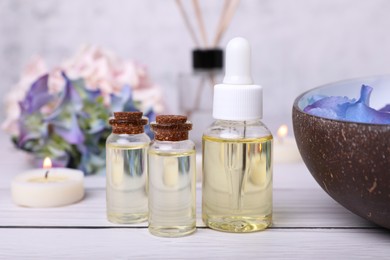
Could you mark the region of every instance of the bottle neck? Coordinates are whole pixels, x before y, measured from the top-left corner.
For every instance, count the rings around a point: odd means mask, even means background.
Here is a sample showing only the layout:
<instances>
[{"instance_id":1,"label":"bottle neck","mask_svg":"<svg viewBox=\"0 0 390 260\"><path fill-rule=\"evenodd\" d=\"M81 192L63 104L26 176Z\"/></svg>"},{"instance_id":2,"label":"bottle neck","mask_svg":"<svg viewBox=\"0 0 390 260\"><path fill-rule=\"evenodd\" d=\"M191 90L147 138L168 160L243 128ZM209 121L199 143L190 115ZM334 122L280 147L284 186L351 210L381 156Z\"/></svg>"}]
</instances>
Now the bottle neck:
<instances>
[{"instance_id":1,"label":"bottle neck","mask_svg":"<svg viewBox=\"0 0 390 260\"><path fill-rule=\"evenodd\" d=\"M216 118L215 123L225 124L234 125L250 125L255 124L262 123L261 119L259 118L260 119L243 120L227 120L217 119Z\"/></svg>"},{"instance_id":2,"label":"bottle neck","mask_svg":"<svg viewBox=\"0 0 390 260\"><path fill-rule=\"evenodd\" d=\"M148 136L144 133L146 132L137 133L135 134L119 133L114 133L114 130L111 134L111 135L121 137L130 136L134 136L134 137L138 136L142 136L144 135Z\"/></svg>"}]
</instances>

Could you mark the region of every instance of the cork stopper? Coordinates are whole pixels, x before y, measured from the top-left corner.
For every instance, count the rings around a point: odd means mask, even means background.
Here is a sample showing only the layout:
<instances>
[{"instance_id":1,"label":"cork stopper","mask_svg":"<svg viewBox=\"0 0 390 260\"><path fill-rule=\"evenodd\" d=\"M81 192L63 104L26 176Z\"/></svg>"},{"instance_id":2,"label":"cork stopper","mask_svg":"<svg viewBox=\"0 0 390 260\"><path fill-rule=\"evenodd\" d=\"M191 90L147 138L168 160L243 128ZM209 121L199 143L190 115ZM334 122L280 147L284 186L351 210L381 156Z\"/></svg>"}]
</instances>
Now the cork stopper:
<instances>
[{"instance_id":1,"label":"cork stopper","mask_svg":"<svg viewBox=\"0 0 390 260\"><path fill-rule=\"evenodd\" d=\"M113 133L116 134L139 134L144 132L144 124L145 126L148 122L148 118L142 116L142 112L114 112L114 117L109 118L109 123L113 128Z\"/></svg>"},{"instance_id":2,"label":"cork stopper","mask_svg":"<svg viewBox=\"0 0 390 260\"><path fill-rule=\"evenodd\" d=\"M161 141L179 141L188 140L188 134L192 127L192 122L188 121L186 116L176 115L161 115L156 117L156 122L151 122L151 127L155 135L155 139Z\"/></svg>"}]
</instances>

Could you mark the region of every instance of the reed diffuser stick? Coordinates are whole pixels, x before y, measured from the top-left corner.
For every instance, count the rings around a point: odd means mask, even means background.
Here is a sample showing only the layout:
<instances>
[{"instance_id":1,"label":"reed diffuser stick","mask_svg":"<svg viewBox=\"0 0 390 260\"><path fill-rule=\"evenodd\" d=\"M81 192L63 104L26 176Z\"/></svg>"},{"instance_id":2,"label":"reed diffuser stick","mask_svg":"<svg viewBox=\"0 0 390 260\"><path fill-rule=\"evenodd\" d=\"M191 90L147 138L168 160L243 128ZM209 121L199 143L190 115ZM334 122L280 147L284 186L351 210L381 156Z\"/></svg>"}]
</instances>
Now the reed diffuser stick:
<instances>
[{"instance_id":1,"label":"reed diffuser stick","mask_svg":"<svg viewBox=\"0 0 390 260\"><path fill-rule=\"evenodd\" d=\"M200 45L194 30L191 24L188 16L182 4L181 0L176 0L176 3L178 7L184 21L188 31L189 31L190 35L196 46L196 47L200 47Z\"/></svg>"},{"instance_id":2,"label":"reed diffuser stick","mask_svg":"<svg viewBox=\"0 0 390 260\"><path fill-rule=\"evenodd\" d=\"M197 21L200 29L201 35L205 49L206 48L208 47L208 42L206 30L204 24L202 13L199 5L199 1L197 0L192 0L193 4L196 15Z\"/></svg>"},{"instance_id":3,"label":"reed diffuser stick","mask_svg":"<svg viewBox=\"0 0 390 260\"><path fill-rule=\"evenodd\" d=\"M224 3L220 17L217 28L213 43L213 47L216 47L217 45L217 39L219 38L219 34L220 36L224 24L225 16L227 12L229 5L230 7L231 0L225 0Z\"/></svg>"},{"instance_id":4,"label":"reed diffuser stick","mask_svg":"<svg viewBox=\"0 0 390 260\"><path fill-rule=\"evenodd\" d=\"M230 2L229 7L228 7L226 12L225 13L223 21L223 24L220 31L217 34L216 39L214 42L214 46L218 45L223 35L227 29L232 19L240 1L241 0L233 0L231 1Z\"/></svg>"}]
</instances>

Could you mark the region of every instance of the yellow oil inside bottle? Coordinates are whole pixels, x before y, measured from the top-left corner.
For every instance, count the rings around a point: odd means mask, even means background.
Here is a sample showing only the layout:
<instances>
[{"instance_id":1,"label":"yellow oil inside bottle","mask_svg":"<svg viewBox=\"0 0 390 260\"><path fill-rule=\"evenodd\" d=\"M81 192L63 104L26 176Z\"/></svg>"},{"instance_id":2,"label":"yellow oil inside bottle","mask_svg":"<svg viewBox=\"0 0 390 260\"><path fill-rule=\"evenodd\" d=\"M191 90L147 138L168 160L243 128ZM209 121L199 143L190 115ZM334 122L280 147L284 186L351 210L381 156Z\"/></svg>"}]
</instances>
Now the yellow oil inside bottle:
<instances>
[{"instance_id":1,"label":"yellow oil inside bottle","mask_svg":"<svg viewBox=\"0 0 390 260\"><path fill-rule=\"evenodd\" d=\"M169 152L149 150L149 231L155 235L165 237L176 237L188 235L196 231L196 190L195 181L196 179L195 150L180 152Z\"/></svg>"},{"instance_id":2,"label":"yellow oil inside bottle","mask_svg":"<svg viewBox=\"0 0 390 260\"><path fill-rule=\"evenodd\" d=\"M271 225L272 221L272 136L266 136L261 138L241 139L234 140L203 136L203 162L202 217L205 224L211 228L216 230L241 233L242 232L252 232L262 230Z\"/></svg>"},{"instance_id":3,"label":"yellow oil inside bottle","mask_svg":"<svg viewBox=\"0 0 390 260\"><path fill-rule=\"evenodd\" d=\"M106 189L107 211L107 217L110 222L128 224L141 222L147 220L148 212L148 197L146 188L147 178L147 154L148 144L120 146L119 145L107 144L107 151L106 174Z\"/></svg>"}]
</instances>

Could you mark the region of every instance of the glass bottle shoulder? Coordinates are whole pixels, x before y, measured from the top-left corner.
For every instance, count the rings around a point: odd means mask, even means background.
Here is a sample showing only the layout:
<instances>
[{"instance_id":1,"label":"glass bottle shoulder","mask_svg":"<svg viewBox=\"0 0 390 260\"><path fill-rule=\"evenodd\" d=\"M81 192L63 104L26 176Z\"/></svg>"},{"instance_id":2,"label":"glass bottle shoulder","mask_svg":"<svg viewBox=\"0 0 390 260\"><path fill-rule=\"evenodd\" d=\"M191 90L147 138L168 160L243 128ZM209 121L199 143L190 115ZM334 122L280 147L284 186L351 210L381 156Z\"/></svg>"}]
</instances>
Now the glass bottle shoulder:
<instances>
[{"instance_id":1,"label":"glass bottle shoulder","mask_svg":"<svg viewBox=\"0 0 390 260\"><path fill-rule=\"evenodd\" d=\"M241 140L246 142L251 140L251 139L255 140L262 139L273 140L272 134L268 128L259 120L242 121L224 120L216 120L210 127L206 129L203 135L203 139L211 139L236 140Z\"/></svg>"},{"instance_id":2,"label":"glass bottle shoulder","mask_svg":"<svg viewBox=\"0 0 390 260\"><path fill-rule=\"evenodd\" d=\"M149 148L149 153L159 153L169 154L167 153L176 154L184 154L182 153L190 154L195 153L195 146L194 142L190 140L176 141L162 141L154 140L151 144Z\"/></svg>"},{"instance_id":3,"label":"glass bottle shoulder","mask_svg":"<svg viewBox=\"0 0 390 260\"><path fill-rule=\"evenodd\" d=\"M151 140L148 135L144 133L130 135L132 134L117 134L111 133L108 137L106 141L106 145L108 146L112 146L129 147L129 146L133 147L135 146L146 147L150 144Z\"/></svg>"}]
</instances>

